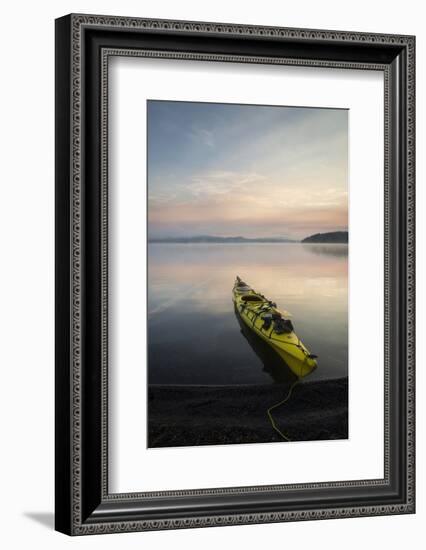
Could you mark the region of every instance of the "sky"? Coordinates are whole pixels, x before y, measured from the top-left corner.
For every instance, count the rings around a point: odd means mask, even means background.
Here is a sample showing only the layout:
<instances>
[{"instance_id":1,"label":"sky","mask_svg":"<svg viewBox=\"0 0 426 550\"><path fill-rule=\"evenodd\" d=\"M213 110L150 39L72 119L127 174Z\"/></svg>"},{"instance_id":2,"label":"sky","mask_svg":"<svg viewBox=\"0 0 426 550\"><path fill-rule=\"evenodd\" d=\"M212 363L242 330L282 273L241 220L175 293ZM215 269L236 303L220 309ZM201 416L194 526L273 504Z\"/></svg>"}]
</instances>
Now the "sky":
<instances>
[{"instance_id":1,"label":"sky","mask_svg":"<svg viewBox=\"0 0 426 550\"><path fill-rule=\"evenodd\" d=\"M348 110L332 109L159 101L149 100L148 105L148 231L150 237L193 236L200 235L258 237L284 237L298 239L320 232L346 230L348 225Z\"/></svg>"}]
</instances>

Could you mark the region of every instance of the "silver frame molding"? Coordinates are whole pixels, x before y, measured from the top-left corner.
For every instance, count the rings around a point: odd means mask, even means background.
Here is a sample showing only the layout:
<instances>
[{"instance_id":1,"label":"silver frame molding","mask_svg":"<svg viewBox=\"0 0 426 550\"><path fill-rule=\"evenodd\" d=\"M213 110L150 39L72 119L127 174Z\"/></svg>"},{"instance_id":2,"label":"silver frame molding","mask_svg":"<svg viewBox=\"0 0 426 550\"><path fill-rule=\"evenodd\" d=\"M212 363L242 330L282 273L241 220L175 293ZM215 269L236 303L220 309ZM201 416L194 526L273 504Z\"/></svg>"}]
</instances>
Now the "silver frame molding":
<instances>
[{"instance_id":1,"label":"silver frame molding","mask_svg":"<svg viewBox=\"0 0 426 550\"><path fill-rule=\"evenodd\" d=\"M388 35L300 29L85 15L70 15L56 21L56 232L57 236L56 291L56 529L68 534L77 535L225 525L415 513L414 409L414 297L415 39L411 36ZM270 64L382 71L384 75L385 137L385 283L384 478L371 480L141 493L117 494L108 493L108 60L113 56L124 56L240 63Z\"/></svg>"}]
</instances>

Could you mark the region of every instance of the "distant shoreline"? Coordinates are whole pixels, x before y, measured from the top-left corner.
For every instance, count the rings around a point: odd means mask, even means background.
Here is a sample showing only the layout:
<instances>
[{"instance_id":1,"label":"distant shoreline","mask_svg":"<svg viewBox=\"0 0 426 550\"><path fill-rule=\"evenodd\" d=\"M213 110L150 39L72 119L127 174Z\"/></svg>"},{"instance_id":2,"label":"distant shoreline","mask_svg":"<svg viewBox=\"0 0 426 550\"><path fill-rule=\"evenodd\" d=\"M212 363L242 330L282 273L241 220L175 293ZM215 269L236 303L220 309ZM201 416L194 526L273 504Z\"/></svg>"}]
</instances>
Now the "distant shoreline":
<instances>
[{"instance_id":1,"label":"distant shoreline","mask_svg":"<svg viewBox=\"0 0 426 550\"><path fill-rule=\"evenodd\" d=\"M337 231L339 232L320 233L307 237L302 240L298 240L281 237L268 237L248 238L240 236L228 237L211 236L207 235L184 237L154 237L148 238L148 244L154 244L170 243L173 244L237 244L256 243L254 244L270 243L274 244L277 243L292 244L305 243L342 244L348 244L348 232Z\"/></svg>"},{"instance_id":2,"label":"distant shoreline","mask_svg":"<svg viewBox=\"0 0 426 550\"><path fill-rule=\"evenodd\" d=\"M148 239L148 243L153 244L171 243L178 244L234 244L257 243L259 244L264 243L296 243L301 242L296 240L273 238L252 238L254 239L247 238L231 237L227 238L213 237L191 237L189 238L154 238Z\"/></svg>"},{"instance_id":3,"label":"distant shoreline","mask_svg":"<svg viewBox=\"0 0 426 550\"><path fill-rule=\"evenodd\" d=\"M192 242L186 241L184 242L168 240L161 241L157 241L147 240L148 244L183 244L194 245L201 244L199 245L212 244L227 244L231 245L248 244L275 244L298 245L312 244L319 245L337 245L348 246L349 243L331 242L314 242L292 241L255 241L233 242L223 242L219 241L215 242L214 241L206 242Z\"/></svg>"},{"instance_id":4,"label":"distant shoreline","mask_svg":"<svg viewBox=\"0 0 426 550\"><path fill-rule=\"evenodd\" d=\"M318 233L305 238L300 242L311 244L318 244L322 243L327 244L348 244L348 231L338 231L336 232L322 233Z\"/></svg>"}]
</instances>

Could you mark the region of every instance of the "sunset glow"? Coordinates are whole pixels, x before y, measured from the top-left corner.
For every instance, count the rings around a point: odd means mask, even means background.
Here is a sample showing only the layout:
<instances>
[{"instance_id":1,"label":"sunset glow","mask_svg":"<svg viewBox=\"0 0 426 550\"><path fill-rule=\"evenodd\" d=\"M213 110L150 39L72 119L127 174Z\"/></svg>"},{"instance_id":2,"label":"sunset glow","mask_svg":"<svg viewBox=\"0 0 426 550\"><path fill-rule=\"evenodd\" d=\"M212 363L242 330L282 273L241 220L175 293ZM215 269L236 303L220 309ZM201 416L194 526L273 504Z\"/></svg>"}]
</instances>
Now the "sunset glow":
<instances>
[{"instance_id":1,"label":"sunset glow","mask_svg":"<svg viewBox=\"0 0 426 550\"><path fill-rule=\"evenodd\" d=\"M167 237L205 235L223 236L303 238L313 233L346 230L348 226L348 110L338 109L299 108L159 101L148 101L148 213L150 237Z\"/></svg>"}]
</instances>

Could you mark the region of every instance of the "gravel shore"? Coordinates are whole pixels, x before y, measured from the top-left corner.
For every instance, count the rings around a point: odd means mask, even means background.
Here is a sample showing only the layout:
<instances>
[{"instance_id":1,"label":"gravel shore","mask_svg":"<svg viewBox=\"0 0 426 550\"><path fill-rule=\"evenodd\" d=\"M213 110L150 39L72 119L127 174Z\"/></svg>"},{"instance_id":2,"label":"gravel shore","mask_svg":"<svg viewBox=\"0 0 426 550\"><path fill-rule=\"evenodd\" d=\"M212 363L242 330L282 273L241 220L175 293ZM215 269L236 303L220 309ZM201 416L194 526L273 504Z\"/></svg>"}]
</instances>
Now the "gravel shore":
<instances>
[{"instance_id":1,"label":"gravel shore","mask_svg":"<svg viewBox=\"0 0 426 550\"><path fill-rule=\"evenodd\" d=\"M150 386L148 392L149 411L148 430L148 447L163 447L249 443L257 443L285 441L272 427L266 412L268 408L284 399L288 393L290 385L273 384L269 385L225 386ZM348 378L310 382L304 382L296 384L288 401L271 412L277 425L290 441L302 441L344 439L348 438Z\"/></svg>"}]
</instances>

